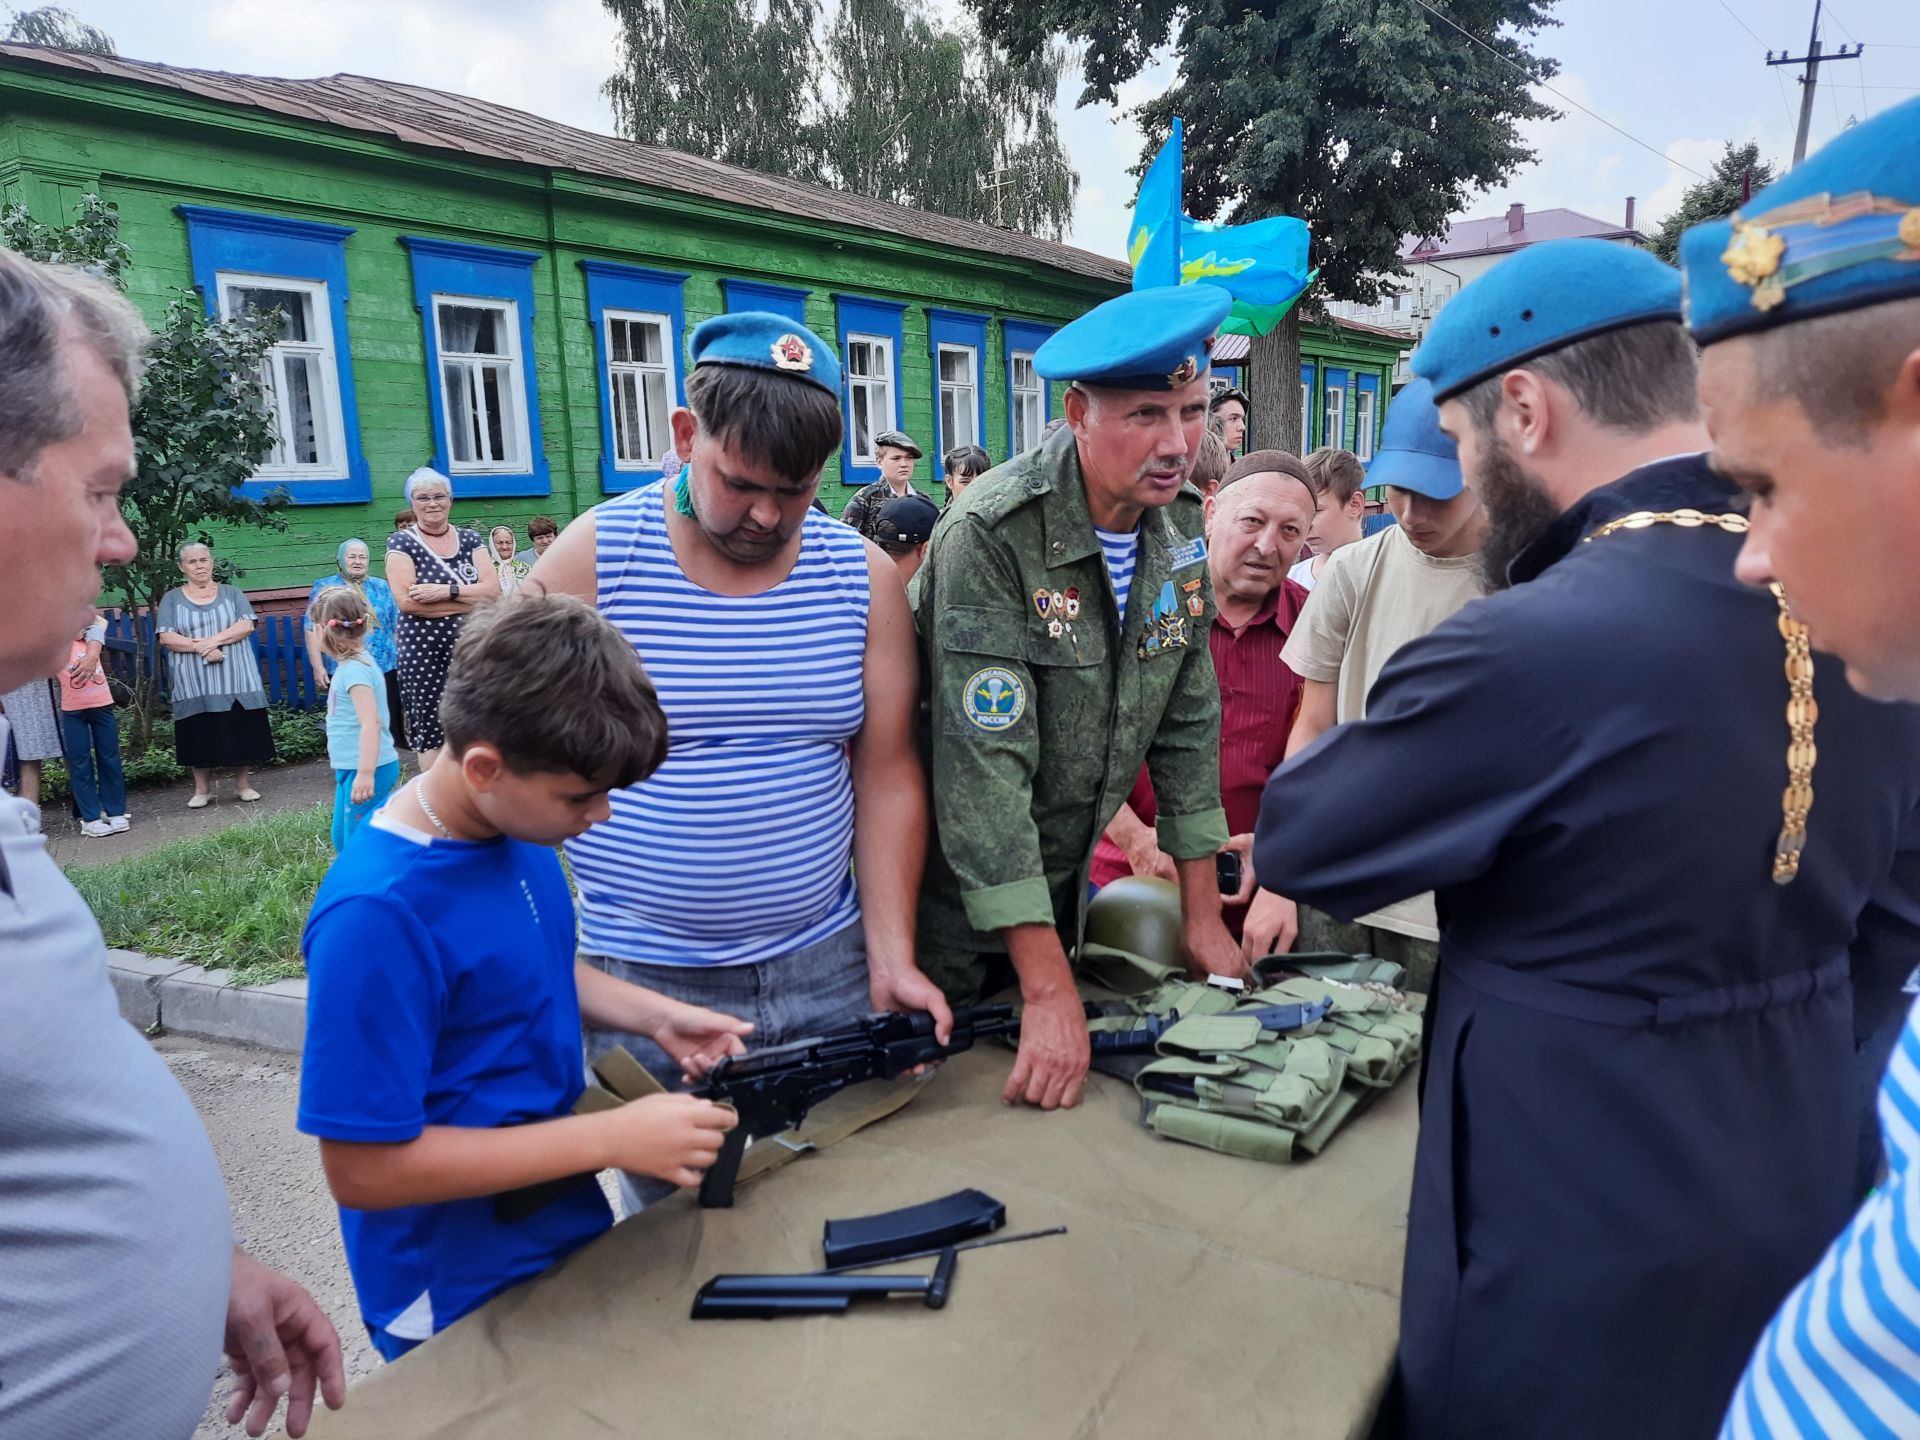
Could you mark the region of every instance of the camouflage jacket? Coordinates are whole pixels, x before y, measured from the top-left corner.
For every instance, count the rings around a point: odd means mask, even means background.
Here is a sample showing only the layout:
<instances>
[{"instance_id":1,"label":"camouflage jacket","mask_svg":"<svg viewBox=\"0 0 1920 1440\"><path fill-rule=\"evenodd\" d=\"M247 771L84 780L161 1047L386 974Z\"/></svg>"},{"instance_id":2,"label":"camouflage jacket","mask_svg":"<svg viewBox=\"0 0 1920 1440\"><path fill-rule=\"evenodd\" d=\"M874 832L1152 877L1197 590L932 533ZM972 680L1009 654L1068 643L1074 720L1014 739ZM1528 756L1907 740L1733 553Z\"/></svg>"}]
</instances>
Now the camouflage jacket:
<instances>
[{"instance_id":1,"label":"camouflage jacket","mask_svg":"<svg viewBox=\"0 0 1920 1440\"><path fill-rule=\"evenodd\" d=\"M933 949L964 952L1001 951L1000 929L1026 923L1051 923L1078 939L1092 848L1147 763L1159 803L1159 843L1174 858L1205 858L1229 839L1219 793L1219 695L1206 635L1214 610L1198 508L1191 495L1144 514L1124 626L1119 626L1109 573L1089 512L1074 436L1063 429L1053 440L981 477L942 515L917 582L914 613L924 652L924 737L933 789L935 832L919 914L920 942Z\"/></svg>"}]
</instances>

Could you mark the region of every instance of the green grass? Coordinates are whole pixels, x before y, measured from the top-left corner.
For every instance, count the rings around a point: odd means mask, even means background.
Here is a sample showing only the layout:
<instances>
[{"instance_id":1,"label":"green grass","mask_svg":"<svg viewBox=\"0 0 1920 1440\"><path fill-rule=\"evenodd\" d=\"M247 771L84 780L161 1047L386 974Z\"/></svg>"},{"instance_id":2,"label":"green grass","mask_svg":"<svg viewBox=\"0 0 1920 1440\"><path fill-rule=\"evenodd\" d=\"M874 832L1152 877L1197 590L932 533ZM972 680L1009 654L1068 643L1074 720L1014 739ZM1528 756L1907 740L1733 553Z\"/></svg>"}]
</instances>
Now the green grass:
<instances>
[{"instance_id":1,"label":"green grass","mask_svg":"<svg viewBox=\"0 0 1920 1440\"><path fill-rule=\"evenodd\" d=\"M69 876L99 921L109 944L233 972L238 983L257 984L305 973L298 943L314 894L334 855L330 842L331 804L325 802L310 809L269 815L205 836L172 842L126 860L74 869Z\"/></svg>"}]
</instances>

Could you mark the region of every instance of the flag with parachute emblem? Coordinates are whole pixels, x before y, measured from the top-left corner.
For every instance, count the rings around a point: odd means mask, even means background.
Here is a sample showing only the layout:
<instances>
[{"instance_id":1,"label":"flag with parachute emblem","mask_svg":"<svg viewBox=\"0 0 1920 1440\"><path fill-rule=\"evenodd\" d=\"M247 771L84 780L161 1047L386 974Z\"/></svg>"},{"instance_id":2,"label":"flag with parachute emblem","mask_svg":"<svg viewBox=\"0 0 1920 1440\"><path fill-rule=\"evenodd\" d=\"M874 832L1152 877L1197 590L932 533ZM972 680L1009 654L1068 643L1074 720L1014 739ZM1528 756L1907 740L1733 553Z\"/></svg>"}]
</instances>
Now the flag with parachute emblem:
<instances>
[{"instance_id":1,"label":"flag with parachute emblem","mask_svg":"<svg viewBox=\"0 0 1920 1440\"><path fill-rule=\"evenodd\" d=\"M1128 259L1133 268L1133 289L1182 284L1181 265L1183 130L1181 119L1174 117L1170 135L1142 178L1136 200L1128 245Z\"/></svg>"}]
</instances>

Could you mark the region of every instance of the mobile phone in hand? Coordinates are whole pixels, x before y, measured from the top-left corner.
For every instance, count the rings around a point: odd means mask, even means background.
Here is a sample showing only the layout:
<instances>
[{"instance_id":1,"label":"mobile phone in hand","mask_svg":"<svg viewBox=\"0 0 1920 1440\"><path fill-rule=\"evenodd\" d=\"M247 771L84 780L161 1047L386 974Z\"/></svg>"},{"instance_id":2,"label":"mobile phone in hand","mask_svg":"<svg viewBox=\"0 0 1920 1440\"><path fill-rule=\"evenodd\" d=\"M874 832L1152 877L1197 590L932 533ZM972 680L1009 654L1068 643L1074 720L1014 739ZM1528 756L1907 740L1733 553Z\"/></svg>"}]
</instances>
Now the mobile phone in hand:
<instances>
[{"instance_id":1,"label":"mobile phone in hand","mask_svg":"<svg viewBox=\"0 0 1920 1440\"><path fill-rule=\"evenodd\" d=\"M1216 861L1218 885L1221 895L1230 896L1239 893L1243 880L1243 866L1241 854L1237 851L1222 851L1217 854Z\"/></svg>"}]
</instances>

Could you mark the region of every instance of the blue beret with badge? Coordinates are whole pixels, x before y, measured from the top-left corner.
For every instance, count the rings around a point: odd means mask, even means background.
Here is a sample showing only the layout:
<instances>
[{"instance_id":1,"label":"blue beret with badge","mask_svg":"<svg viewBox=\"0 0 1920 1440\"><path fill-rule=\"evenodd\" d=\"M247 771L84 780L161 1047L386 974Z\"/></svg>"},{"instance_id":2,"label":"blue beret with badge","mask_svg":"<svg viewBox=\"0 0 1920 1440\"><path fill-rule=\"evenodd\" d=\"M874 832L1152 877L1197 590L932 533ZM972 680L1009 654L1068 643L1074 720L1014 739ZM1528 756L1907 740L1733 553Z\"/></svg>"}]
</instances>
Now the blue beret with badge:
<instances>
[{"instance_id":1,"label":"blue beret with badge","mask_svg":"<svg viewBox=\"0 0 1920 1440\"><path fill-rule=\"evenodd\" d=\"M1477 383L1557 349L1617 329L1654 321L1679 321L1682 312L1679 272L1636 247L1597 239L1580 238L1545 242L1524 248L1464 287L1437 315L1410 361L1414 373L1432 382L1436 400L1444 400Z\"/></svg>"},{"instance_id":2,"label":"blue beret with badge","mask_svg":"<svg viewBox=\"0 0 1920 1440\"><path fill-rule=\"evenodd\" d=\"M1194 284L1136 289L1103 303L1056 332L1036 350L1033 362L1036 373L1046 379L1114 389L1166 391L1180 389L1210 370L1210 355L1217 330L1232 309L1232 296L1217 286Z\"/></svg>"},{"instance_id":3,"label":"blue beret with badge","mask_svg":"<svg viewBox=\"0 0 1920 1440\"><path fill-rule=\"evenodd\" d=\"M717 364L768 370L817 385L838 398L841 386L841 369L834 347L788 316L763 311L747 311L713 317L694 328L688 353L693 367Z\"/></svg>"},{"instance_id":4,"label":"blue beret with badge","mask_svg":"<svg viewBox=\"0 0 1920 1440\"><path fill-rule=\"evenodd\" d=\"M1920 98L1902 104L1841 134L1794 170L1756 194L1730 218L1699 224L1682 235L1680 258L1686 285L1686 319L1696 341L1704 346L1735 335L1920 294Z\"/></svg>"},{"instance_id":5,"label":"blue beret with badge","mask_svg":"<svg viewBox=\"0 0 1920 1440\"><path fill-rule=\"evenodd\" d=\"M1381 443L1367 471L1367 485L1389 485L1440 501L1453 500L1465 487L1455 441L1442 432L1431 382L1416 378L1393 397L1382 431Z\"/></svg>"}]
</instances>

